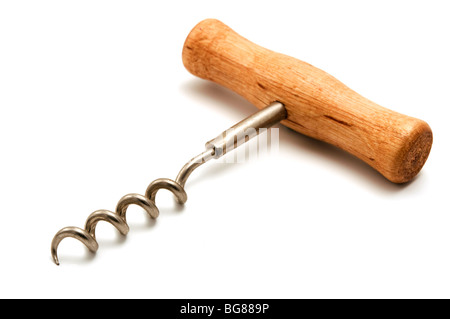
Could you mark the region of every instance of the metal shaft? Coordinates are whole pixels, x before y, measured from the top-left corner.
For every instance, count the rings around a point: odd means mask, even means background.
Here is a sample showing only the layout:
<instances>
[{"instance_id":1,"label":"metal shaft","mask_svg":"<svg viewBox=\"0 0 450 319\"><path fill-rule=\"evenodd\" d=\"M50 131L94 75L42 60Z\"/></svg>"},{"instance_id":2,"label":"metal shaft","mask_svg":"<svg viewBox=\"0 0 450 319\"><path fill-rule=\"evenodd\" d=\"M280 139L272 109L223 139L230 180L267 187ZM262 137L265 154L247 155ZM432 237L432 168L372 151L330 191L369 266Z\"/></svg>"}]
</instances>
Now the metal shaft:
<instances>
[{"instance_id":1,"label":"metal shaft","mask_svg":"<svg viewBox=\"0 0 450 319\"><path fill-rule=\"evenodd\" d=\"M274 102L265 108L255 113L241 121L219 135L214 139L207 142L205 151L193 158L187 163L183 167L180 171L176 179L177 184L178 182L183 188L187 180L191 173L198 167L213 158L217 159L238 146L246 142L259 134L261 128L269 128L287 118L287 113L283 104L279 102Z\"/></svg>"},{"instance_id":2,"label":"metal shaft","mask_svg":"<svg viewBox=\"0 0 450 319\"><path fill-rule=\"evenodd\" d=\"M217 159L224 155L229 151L234 149L259 134L261 128L268 128L287 118L287 113L283 104L279 102L273 102L268 106L250 116L223 132L214 139L207 142L206 144L206 148L215 150L213 156Z\"/></svg>"}]
</instances>

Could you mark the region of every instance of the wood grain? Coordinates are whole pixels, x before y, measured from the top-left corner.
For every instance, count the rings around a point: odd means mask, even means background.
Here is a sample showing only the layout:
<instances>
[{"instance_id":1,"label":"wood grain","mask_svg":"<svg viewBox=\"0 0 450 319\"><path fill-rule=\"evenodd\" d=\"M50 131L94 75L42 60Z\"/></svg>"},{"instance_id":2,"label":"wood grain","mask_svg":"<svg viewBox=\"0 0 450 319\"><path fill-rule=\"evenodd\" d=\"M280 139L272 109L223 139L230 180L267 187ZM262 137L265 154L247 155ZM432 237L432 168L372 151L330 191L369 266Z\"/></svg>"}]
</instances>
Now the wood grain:
<instances>
[{"instance_id":1,"label":"wood grain","mask_svg":"<svg viewBox=\"0 0 450 319\"><path fill-rule=\"evenodd\" d=\"M274 52L257 45L244 38L218 20L210 19L201 22L192 30L186 40L183 50L183 62L187 70L198 77L216 82L238 93L259 108L263 108L273 101L278 101L284 104L288 113L288 117L283 124L305 135L327 142L345 150L369 164L392 182L401 183L409 181L418 174L428 157L432 143L432 132L428 124L421 120L401 114L380 106L355 92L327 73L309 64L289 56Z\"/></svg>"}]
</instances>

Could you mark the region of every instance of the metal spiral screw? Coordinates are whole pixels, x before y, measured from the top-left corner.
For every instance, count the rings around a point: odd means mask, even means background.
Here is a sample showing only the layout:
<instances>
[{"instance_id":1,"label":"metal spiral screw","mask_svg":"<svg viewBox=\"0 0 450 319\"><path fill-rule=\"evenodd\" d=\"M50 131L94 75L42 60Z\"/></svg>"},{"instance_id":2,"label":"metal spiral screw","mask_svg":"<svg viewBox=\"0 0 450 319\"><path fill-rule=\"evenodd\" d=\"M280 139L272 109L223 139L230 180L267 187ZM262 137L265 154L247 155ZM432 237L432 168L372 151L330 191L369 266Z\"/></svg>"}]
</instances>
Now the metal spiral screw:
<instances>
[{"instance_id":1,"label":"metal spiral screw","mask_svg":"<svg viewBox=\"0 0 450 319\"><path fill-rule=\"evenodd\" d=\"M87 218L84 229L77 227L66 227L62 229L55 235L51 245L51 251L54 262L59 266L59 260L57 254L57 249L60 242L67 237L71 237L79 240L93 253L97 251L99 246L95 234L96 226L99 221L104 221L111 224L123 235L127 235L129 231L129 227L126 220L126 215L127 209L130 205L134 204L143 208L153 220L159 216L159 211L155 203L156 194L161 189L167 189L173 193L178 203L182 205L187 201L187 195L184 189L187 179L194 169L212 158L214 150L210 149L197 156L190 160L180 171L175 181L167 178L159 178L150 183L144 195L133 193L123 196L119 201L114 212L107 210L98 210L94 212Z\"/></svg>"},{"instance_id":2,"label":"metal spiral screw","mask_svg":"<svg viewBox=\"0 0 450 319\"><path fill-rule=\"evenodd\" d=\"M144 195L133 193L123 196L119 201L114 212L107 210L98 210L94 212L87 218L84 229L77 227L66 227L57 232L52 241L51 246L51 252L54 262L59 266L59 260L57 254L57 249L60 243L64 238L71 237L81 241L91 252L95 253L99 247L95 234L96 227L99 221L104 221L111 224L123 235L127 235L129 231L129 227L126 220L126 216L127 208L131 205L137 205L143 208L151 218L156 219L159 215L159 211L155 203L156 194L161 189L165 189L171 191L174 195L178 203L182 205L187 201L187 195L184 188L187 180L191 173L198 167L212 158L219 158L229 151L235 148L258 134L260 128L269 128L287 117L286 111L283 104L275 102L240 122L214 139L206 143L206 150L186 163L180 171L175 180L164 178L160 178L155 180L148 186ZM254 128L255 135L248 134L248 128Z\"/></svg>"}]
</instances>

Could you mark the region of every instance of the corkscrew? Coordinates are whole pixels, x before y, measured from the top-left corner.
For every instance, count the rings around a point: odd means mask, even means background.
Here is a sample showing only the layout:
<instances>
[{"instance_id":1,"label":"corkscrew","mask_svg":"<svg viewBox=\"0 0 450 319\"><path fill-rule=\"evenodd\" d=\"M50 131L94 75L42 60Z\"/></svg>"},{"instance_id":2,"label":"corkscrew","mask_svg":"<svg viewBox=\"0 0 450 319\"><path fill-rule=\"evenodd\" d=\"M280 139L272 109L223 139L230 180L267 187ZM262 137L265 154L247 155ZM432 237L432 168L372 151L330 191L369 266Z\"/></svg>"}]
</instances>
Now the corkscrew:
<instances>
[{"instance_id":1,"label":"corkscrew","mask_svg":"<svg viewBox=\"0 0 450 319\"><path fill-rule=\"evenodd\" d=\"M264 129L269 128L286 118L287 114L284 105L278 102L273 102L268 107L259 111L238 123L206 143L206 150L192 159L184 165L178 174L175 180L164 178L159 178L150 183L146 190L145 195L136 194L134 193L123 196L119 201L114 212L107 210L98 210L94 212L87 218L84 229L76 227L66 227L60 230L54 237L51 247L51 251L54 262L59 266L59 260L57 254L57 249L60 242L67 237L71 237L79 240L93 253L97 251L99 246L96 240L95 232L96 226L99 221L104 221L111 224L123 235L127 235L129 229L126 219L126 213L128 206L134 204L143 208L152 219L156 219L159 215L159 211L155 203L156 195L160 189L165 189L171 191L174 195L177 203L183 205L187 200L187 195L185 189L185 185L188 178L193 171L201 165L213 158L217 159L256 136Z\"/></svg>"},{"instance_id":2,"label":"corkscrew","mask_svg":"<svg viewBox=\"0 0 450 319\"><path fill-rule=\"evenodd\" d=\"M303 134L332 144L358 157L394 183L404 183L413 179L423 167L431 150L432 132L427 123L419 119L404 115L380 106L356 93L327 73L304 62L263 48L242 37L220 21L210 18L199 23L188 35L183 48L183 62L188 71L201 78L218 83L236 92L257 106L260 110L206 143L206 150L190 160L182 168L175 179L162 178L154 180L147 188L145 194L129 194L122 197L117 204L115 211L97 210L87 218L84 229L76 227L65 227L54 236L51 246L51 252L54 262L59 265L57 250L59 244L64 238L71 237L79 240L92 252L96 252L99 246L95 234L96 225L101 221L109 222L124 236L130 231L125 217L129 205L137 205L143 208L152 219L159 217L159 211L155 203L157 192L163 188L173 193L177 202L183 205L187 200L185 186L188 178L195 169L213 158L217 159L279 122Z\"/></svg>"}]
</instances>

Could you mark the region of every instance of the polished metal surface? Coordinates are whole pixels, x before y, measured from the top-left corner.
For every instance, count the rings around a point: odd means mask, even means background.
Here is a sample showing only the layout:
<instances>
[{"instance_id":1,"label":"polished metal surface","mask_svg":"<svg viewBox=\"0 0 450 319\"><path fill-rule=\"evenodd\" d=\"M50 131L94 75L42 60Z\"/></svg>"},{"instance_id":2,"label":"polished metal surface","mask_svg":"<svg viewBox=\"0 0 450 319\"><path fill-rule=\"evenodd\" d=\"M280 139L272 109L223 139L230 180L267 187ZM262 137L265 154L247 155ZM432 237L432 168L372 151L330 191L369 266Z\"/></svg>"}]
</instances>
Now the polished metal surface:
<instances>
[{"instance_id":1,"label":"polished metal surface","mask_svg":"<svg viewBox=\"0 0 450 319\"><path fill-rule=\"evenodd\" d=\"M261 128L268 128L287 118L287 113L283 104L279 102L273 102L268 106L250 116L223 132L214 139L207 142L205 148L214 150L214 158L219 158L259 134Z\"/></svg>"},{"instance_id":2,"label":"polished metal surface","mask_svg":"<svg viewBox=\"0 0 450 319\"><path fill-rule=\"evenodd\" d=\"M129 231L129 228L124 218L120 218L119 214L106 210L97 210L88 217L85 224L85 229L95 240L95 229L98 222L101 221L109 222L111 224L123 235L127 235Z\"/></svg>"},{"instance_id":3,"label":"polished metal surface","mask_svg":"<svg viewBox=\"0 0 450 319\"><path fill-rule=\"evenodd\" d=\"M184 187L187 180L191 173L197 168L208 161L213 158L214 150L212 149L207 149L207 150L197 156L193 158L187 163L182 168L177 176L176 181L178 183L182 186Z\"/></svg>"},{"instance_id":4,"label":"polished metal surface","mask_svg":"<svg viewBox=\"0 0 450 319\"><path fill-rule=\"evenodd\" d=\"M183 205L187 200L187 195L184 189L184 184L180 184L177 182L170 179L164 178L159 178L161 179L154 180L148 187L146 191L145 196L154 202L157 192L161 189L166 189L172 192L175 196L176 200L178 204Z\"/></svg>"},{"instance_id":5,"label":"polished metal surface","mask_svg":"<svg viewBox=\"0 0 450 319\"><path fill-rule=\"evenodd\" d=\"M60 243L64 238L71 237L76 239L80 241L88 248L91 253L95 253L98 249L98 244L94 237L85 230L77 227L65 227L56 233L52 241L51 248L51 253L54 261L58 266L59 262L57 254L57 249Z\"/></svg>"},{"instance_id":6,"label":"polished metal surface","mask_svg":"<svg viewBox=\"0 0 450 319\"><path fill-rule=\"evenodd\" d=\"M255 137L259 132L259 128L268 128L286 118L286 111L283 105L278 102L274 102L267 107L259 111L235 125L231 128L234 133L228 134L221 134L215 139L206 144L206 150L186 163L179 172L175 180L176 181L166 178L155 179L147 188L145 195L135 194L129 194L122 197L117 204L115 212L104 210L98 210L92 213L86 220L85 229L74 227L66 227L60 230L54 237L51 244L51 252L54 262L59 266L59 260L57 254L57 250L60 243L64 238L71 237L81 241L93 254L97 251L99 246L95 234L96 226L100 220L110 223L123 235L127 235L129 228L126 219L127 208L131 205L137 205L143 208L151 218L156 219L159 215L159 211L155 204L156 194L161 189L165 189L171 191L174 195L178 204L183 205L187 200L187 195L184 188L188 178L195 169L213 158L218 158L232 149L230 145L236 147L252 138L252 134L248 134L249 130L253 129ZM223 133L230 132L230 129Z\"/></svg>"}]
</instances>

